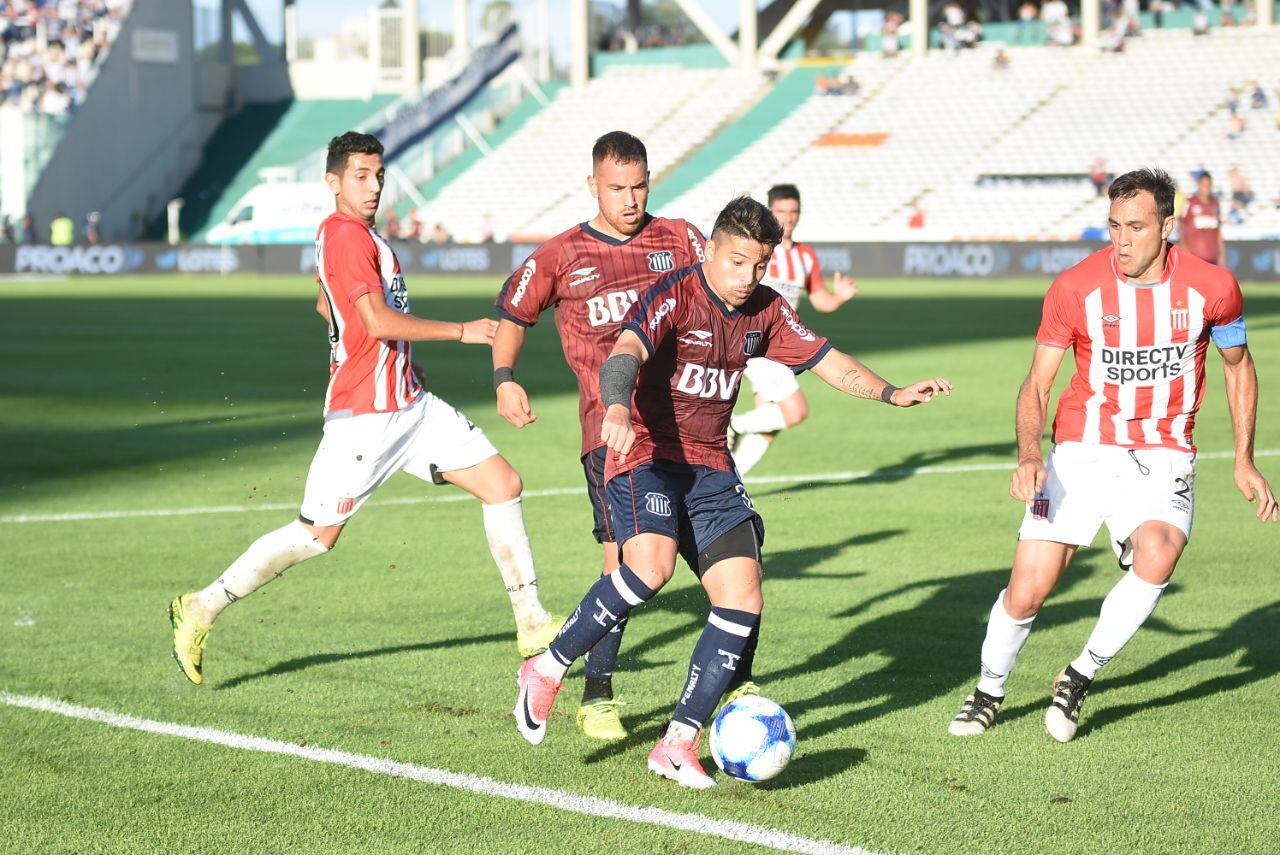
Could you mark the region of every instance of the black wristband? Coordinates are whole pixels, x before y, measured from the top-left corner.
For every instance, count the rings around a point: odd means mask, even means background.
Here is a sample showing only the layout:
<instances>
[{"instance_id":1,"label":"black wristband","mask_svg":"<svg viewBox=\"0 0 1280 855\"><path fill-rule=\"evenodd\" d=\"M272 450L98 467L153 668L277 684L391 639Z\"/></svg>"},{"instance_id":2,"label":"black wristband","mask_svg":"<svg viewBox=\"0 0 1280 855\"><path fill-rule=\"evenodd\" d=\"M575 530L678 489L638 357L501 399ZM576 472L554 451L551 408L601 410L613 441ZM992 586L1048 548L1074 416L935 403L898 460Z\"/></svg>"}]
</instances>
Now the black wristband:
<instances>
[{"instance_id":1,"label":"black wristband","mask_svg":"<svg viewBox=\"0 0 1280 855\"><path fill-rule=\"evenodd\" d=\"M885 403L892 404L892 396L899 388L887 383L886 385L880 394L880 400Z\"/></svg>"},{"instance_id":2,"label":"black wristband","mask_svg":"<svg viewBox=\"0 0 1280 855\"><path fill-rule=\"evenodd\" d=\"M493 374L493 386L496 391L501 384L511 381L514 382L514 376L512 368L504 366L494 369Z\"/></svg>"}]
</instances>

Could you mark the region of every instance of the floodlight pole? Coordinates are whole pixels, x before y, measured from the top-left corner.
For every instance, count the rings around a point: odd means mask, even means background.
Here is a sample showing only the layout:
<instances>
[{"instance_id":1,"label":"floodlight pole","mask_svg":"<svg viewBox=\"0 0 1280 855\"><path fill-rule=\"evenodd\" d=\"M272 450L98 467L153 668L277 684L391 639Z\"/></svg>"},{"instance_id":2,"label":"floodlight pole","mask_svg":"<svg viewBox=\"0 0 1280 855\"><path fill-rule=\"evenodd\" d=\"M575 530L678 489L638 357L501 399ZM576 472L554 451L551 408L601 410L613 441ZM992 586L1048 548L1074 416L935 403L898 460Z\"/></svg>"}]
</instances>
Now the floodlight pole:
<instances>
[{"instance_id":1,"label":"floodlight pole","mask_svg":"<svg viewBox=\"0 0 1280 855\"><path fill-rule=\"evenodd\" d=\"M914 57L925 57L929 47L929 28L928 0L909 0L908 9L911 39L909 54Z\"/></svg>"},{"instance_id":2,"label":"floodlight pole","mask_svg":"<svg viewBox=\"0 0 1280 855\"><path fill-rule=\"evenodd\" d=\"M757 64L758 24L758 12L756 0L740 0L740 18L738 48L738 55L739 65L745 69L754 69Z\"/></svg>"},{"instance_id":3,"label":"floodlight pole","mask_svg":"<svg viewBox=\"0 0 1280 855\"><path fill-rule=\"evenodd\" d=\"M1099 43L1101 10L1100 9L1100 0L1081 0L1081 44L1087 48L1096 48Z\"/></svg>"},{"instance_id":4,"label":"floodlight pole","mask_svg":"<svg viewBox=\"0 0 1280 855\"><path fill-rule=\"evenodd\" d=\"M570 0L570 43L571 47L570 72L570 82L575 88L586 85L590 75L589 10L589 0Z\"/></svg>"},{"instance_id":5,"label":"floodlight pole","mask_svg":"<svg viewBox=\"0 0 1280 855\"><path fill-rule=\"evenodd\" d=\"M419 5L417 0L402 0L401 47L401 61L404 93L409 94L416 94L422 85L422 59L420 47Z\"/></svg>"}]
</instances>

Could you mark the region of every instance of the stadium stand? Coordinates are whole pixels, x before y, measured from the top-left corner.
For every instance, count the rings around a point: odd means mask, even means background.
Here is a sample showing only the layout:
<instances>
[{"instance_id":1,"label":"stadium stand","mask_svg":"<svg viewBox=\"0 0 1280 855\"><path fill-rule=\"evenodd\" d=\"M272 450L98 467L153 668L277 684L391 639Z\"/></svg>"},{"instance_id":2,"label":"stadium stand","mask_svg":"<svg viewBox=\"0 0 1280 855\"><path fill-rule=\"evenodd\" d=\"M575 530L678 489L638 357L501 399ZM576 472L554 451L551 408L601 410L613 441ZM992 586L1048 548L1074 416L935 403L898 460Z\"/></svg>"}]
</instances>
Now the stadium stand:
<instances>
[{"instance_id":1,"label":"stadium stand","mask_svg":"<svg viewBox=\"0 0 1280 855\"><path fill-rule=\"evenodd\" d=\"M3 0L0 4L0 105L15 104L28 111L53 116L66 116L82 103L87 90L129 11L131 0L75 0L57 3L46 0Z\"/></svg>"},{"instance_id":2,"label":"stadium stand","mask_svg":"<svg viewBox=\"0 0 1280 855\"><path fill-rule=\"evenodd\" d=\"M650 149L651 172L658 176L718 132L722 124L763 95L764 80L758 74L730 69L683 69L671 67L612 68L580 90L564 89L519 131L443 189L428 205L423 221L447 223L456 238L475 241L483 233L487 214L497 236L545 237L587 217L592 202L583 189L591 144L600 134L621 127L644 137Z\"/></svg>"}]
</instances>

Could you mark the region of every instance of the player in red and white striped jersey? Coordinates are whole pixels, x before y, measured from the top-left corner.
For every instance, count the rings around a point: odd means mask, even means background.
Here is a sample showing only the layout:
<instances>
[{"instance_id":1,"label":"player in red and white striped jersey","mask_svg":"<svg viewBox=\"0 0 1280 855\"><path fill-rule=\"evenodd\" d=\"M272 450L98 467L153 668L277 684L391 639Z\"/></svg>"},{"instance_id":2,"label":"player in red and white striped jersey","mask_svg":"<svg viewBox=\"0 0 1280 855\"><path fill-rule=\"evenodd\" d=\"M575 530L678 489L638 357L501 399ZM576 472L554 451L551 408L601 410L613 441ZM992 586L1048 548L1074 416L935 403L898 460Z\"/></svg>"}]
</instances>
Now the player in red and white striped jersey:
<instances>
[{"instance_id":1,"label":"player in red and white striped jersey","mask_svg":"<svg viewBox=\"0 0 1280 855\"><path fill-rule=\"evenodd\" d=\"M603 134L594 144L588 188L597 201L597 215L546 241L506 280L494 304L501 318L493 347L494 382L499 414L519 429L537 420L524 389L513 377L527 331L547 309L553 309L564 358L578 381L582 463L594 519L593 535L603 548L603 575L613 572L620 562L605 491L605 447L599 436L603 414L598 385L599 368L611 351L628 309L669 272L705 261L700 231L684 220L653 217L645 212L649 188L647 151L642 141L625 131ZM626 736L613 695L612 678L625 624L620 624L588 657L582 703L576 720L587 736L607 741Z\"/></svg>"},{"instance_id":2,"label":"player in red and white striped jersey","mask_svg":"<svg viewBox=\"0 0 1280 855\"><path fill-rule=\"evenodd\" d=\"M793 233L800 216L800 194L794 184L779 184L768 191L768 205L783 230L783 239L774 249L762 283L776 291L797 311L802 294L808 294L813 309L825 313L833 312L857 295L857 286L853 279L839 272L834 275L833 290L828 290L815 252L810 246L793 241ZM780 431L800 424L808 415L807 401L792 369L776 361L760 357L748 361L745 373L754 390L755 408L732 419L733 457L739 474L745 476L763 456Z\"/></svg>"},{"instance_id":3,"label":"player in red and white striped jersey","mask_svg":"<svg viewBox=\"0 0 1280 855\"><path fill-rule=\"evenodd\" d=\"M315 249L320 290L316 309L328 322L331 351L330 380L324 405L324 434L309 471L299 519L260 538L207 588L177 597L171 604L175 658L190 681L201 684L203 651L212 623L227 605L253 592L294 565L332 549L349 518L391 475L402 470L435 484L453 483L480 499L490 549L505 582L517 623L517 648L525 658L545 648L561 624L547 613L537 597L536 575L520 503L522 484L518 475L474 423L423 387L425 381L411 360L411 341L455 341L482 345L491 343L497 323L486 319L464 322L431 321L411 315L405 283L394 251L373 227L384 180L381 143L371 135L349 132L330 141L325 179L335 197L336 211L319 227Z\"/></svg>"},{"instance_id":4,"label":"player in red and white striped jersey","mask_svg":"<svg viewBox=\"0 0 1280 855\"><path fill-rule=\"evenodd\" d=\"M956 735L977 735L989 728L1003 699L1005 683L1039 609L1080 546L1088 546L1104 521L1125 574L1103 601L1100 618L1080 654L1057 677L1044 724L1052 737L1066 743L1076 734L1081 705L1098 670L1118 654L1154 610L1190 537L1194 502L1195 448L1191 440L1195 415L1204 394L1204 356L1211 339L1223 357L1227 400L1235 438L1235 483L1246 499L1257 504L1257 519L1276 522L1280 517L1274 493L1252 460L1258 378L1247 346L1240 288L1229 271L1210 264L1167 241L1174 225L1174 185L1164 171L1144 169L1122 175L1109 187L1111 245L1057 277L1046 296L1031 370L1019 393L1016 418L1019 461L1011 480L1010 494L1027 505L1009 584L993 604L981 656L981 679L949 729ZM1040 444L1052 385L1067 348L1074 349L1076 372L1058 404L1048 465L1042 462Z\"/></svg>"}]
</instances>

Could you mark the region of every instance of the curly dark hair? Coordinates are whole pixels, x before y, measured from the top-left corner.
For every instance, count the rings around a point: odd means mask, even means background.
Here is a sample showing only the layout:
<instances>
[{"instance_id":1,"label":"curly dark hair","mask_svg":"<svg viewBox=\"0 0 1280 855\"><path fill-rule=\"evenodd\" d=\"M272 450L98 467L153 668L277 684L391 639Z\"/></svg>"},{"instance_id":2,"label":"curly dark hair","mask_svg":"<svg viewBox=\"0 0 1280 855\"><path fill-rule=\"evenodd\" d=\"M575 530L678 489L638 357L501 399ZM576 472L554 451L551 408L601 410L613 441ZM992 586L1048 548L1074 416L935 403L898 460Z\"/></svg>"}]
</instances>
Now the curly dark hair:
<instances>
[{"instance_id":1,"label":"curly dark hair","mask_svg":"<svg viewBox=\"0 0 1280 855\"><path fill-rule=\"evenodd\" d=\"M325 172L342 176L351 154L382 155L384 151L383 145L377 138L370 134L349 131L331 139L328 145Z\"/></svg>"}]
</instances>

